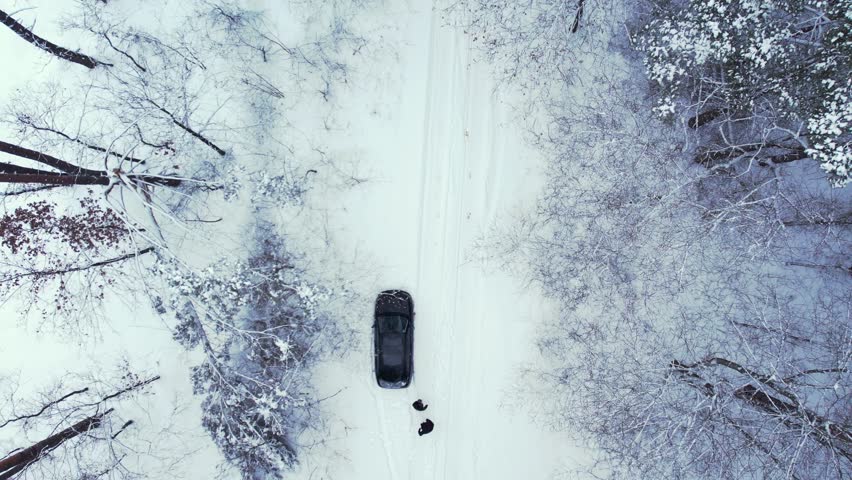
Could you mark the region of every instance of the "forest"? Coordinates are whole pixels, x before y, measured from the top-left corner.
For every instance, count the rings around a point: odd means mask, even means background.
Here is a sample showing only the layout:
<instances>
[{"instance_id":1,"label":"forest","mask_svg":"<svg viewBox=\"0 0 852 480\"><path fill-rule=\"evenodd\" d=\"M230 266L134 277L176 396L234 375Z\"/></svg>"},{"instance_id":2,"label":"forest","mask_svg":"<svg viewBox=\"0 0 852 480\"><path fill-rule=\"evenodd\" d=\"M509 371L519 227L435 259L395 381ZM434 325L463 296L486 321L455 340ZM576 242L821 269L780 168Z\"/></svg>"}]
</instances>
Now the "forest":
<instances>
[{"instance_id":1,"label":"forest","mask_svg":"<svg viewBox=\"0 0 852 480\"><path fill-rule=\"evenodd\" d=\"M66 479L209 478L200 465L214 464L216 479L318 478L304 466L349 461L346 420L411 401L370 393L367 413L333 403L365 394L354 378L326 389L328 367L350 363L367 379L370 342L363 324L376 292L408 281L424 323L442 313L460 323L458 303L491 302L489 333L478 339L474 327L424 326L416 352L423 389L444 380L453 386L435 392L433 413L461 421L478 382L525 404L516 414L584 449L550 468L554 479L852 479L852 9L852 0L460 0L414 3L394 0L248 1L9 0L0 2L0 201L0 364L0 479ZM479 150L498 157L501 136L480 137L475 112L498 105L510 112L501 117L527 154L488 161L528 169L543 180L520 213L485 204L494 214L467 228L480 188L488 203L522 196L498 173L474 174ZM494 266L518 290L541 296L527 306L552 305L508 368L506 384L491 370L452 375L452 363L490 358L484 342L512 342L506 300L482 287ZM387 478L448 478L478 466L453 455L437 419L435 457L443 462L443 475L387 460ZM379 419L361 428L389 458L407 456ZM489 75L488 106L472 101L475 68ZM410 250L418 255L416 275L400 277L394 257ZM410 132L422 159L403 156L391 132ZM400 251L368 246L370 239L395 235ZM454 51L429 51L441 39L454 39ZM337 478L371 477L337 466ZM383 193L392 184L404 186L393 198ZM431 31L430 41L403 20ZM408 211L407 192L421 203Z\"/></svg>"}]
</instances>

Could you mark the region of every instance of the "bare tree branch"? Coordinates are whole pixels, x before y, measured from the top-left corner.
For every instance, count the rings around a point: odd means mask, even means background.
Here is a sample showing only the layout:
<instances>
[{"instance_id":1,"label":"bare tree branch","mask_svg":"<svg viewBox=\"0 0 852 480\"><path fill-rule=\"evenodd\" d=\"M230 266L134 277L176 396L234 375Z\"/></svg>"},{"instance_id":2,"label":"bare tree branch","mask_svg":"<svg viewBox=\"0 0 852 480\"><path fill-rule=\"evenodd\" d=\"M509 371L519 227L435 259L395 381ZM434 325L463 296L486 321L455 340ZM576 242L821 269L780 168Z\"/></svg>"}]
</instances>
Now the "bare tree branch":
<instances>
[{"instance_id":1,"label":"bare tree branch","mask_svg":"<svg viewBox=\"0 0 852 480\"><path fill-rule=\"evenodd\" d=\"M59 58L93 69L99 65L112 66L111 64L101 62L87 55L72 51L52 43L36 35L31 31L15 20L5 12L0 9L0 22L5 25L26 41L43 50Z\"/></svg>"},{"instance_id":2,"label":"bare tree branch","mask_svg":"<svg viewBox=\"0 0 852 480\"><path fill-rule=\"evenodd\" d=\"M104 412L87 418L78 422L72 426L4 459L0 460L0 480L7 480L27 466L37 461L45 455L65 442L91 430L100 427L104 417L113 411L113 409L109 409Z\"/></svg>"},{"instance_id":3,"label":"bare tree branch","mask_svg":"<svg viewBox=\"0 0 852 480\"><path fill-rule=\"evenodd\" d=\"M32 414L28 414L12 418L7 420L0 425L0 429L11 423L19 421L37 417L43 413L49 408L73 396L87 392L90 388L86 387L78 390L73 391L55 400L45 404L42 407L38 412Z\"/></svg>"}]
</instances>

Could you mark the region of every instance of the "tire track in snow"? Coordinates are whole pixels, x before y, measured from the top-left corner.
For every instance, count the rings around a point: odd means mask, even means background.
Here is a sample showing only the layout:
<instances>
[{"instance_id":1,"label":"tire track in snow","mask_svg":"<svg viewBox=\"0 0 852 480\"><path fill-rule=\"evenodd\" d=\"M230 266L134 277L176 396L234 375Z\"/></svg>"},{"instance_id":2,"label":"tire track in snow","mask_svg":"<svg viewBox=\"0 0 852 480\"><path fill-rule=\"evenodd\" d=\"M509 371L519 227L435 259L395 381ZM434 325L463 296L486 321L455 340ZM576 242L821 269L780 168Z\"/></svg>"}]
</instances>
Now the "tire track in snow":
<instances>
[{"instance_id":1,"label":"tire track in snow","mask_svg":"<svg viewBox=\"0 0 852 480\"><path fill-rule=\"evenodd\" d=\"M453 347L453 354L461 357L461 361L454 361L455 368L451 373L451 384L462 391L450 400L455 409L446 449L448 457L445 461L442 478L486 478L480 460L480 453L488 454L492 443L501 432L491 430L496 422L483 423L483 413L494 399L486 379L503 374L501 367L492 368L494 349L488 331L495 328L494 318L487 318L485 307L491 300L485 285L486 274L480 266L466 261L464 257L474 243L477 235L495 218L497 198L493 183L501 168L500 163L505 156L495 145L495 112L498 107L490 89L491 79L488 70L472 63L472 46L469 37L458 32L461 46L456 53L463 85L458 90L465 98L458 104L462 110L463 126L457 134L462 144L462 158L455 179L459 184L455 267L457 282L455 304L456 334L460 337Z\"/></svg>"},{"instance_id":2,"label":"tire track in snow","mask_svg":"<svg viewBox=\"0 0 852 480\"><path fill-rule=\"evenodd\" d=\"M461 30L441 26L440 6L435 5L431 19L426 118L424 124L424 143L421 170L421 220L419 234L418 288L422 305L419 326L415 366L429 360L428 376L422 373L416 377L418 393L433 399L429 417L436 421L436 431L422 440L428 445L417 446L421 453L410 467L409 479L447 480L476 477L478 470L478 450L487 439L482 436L479 403L485 401L485 376L496 373L484 370L486 360L477 339L477 330L483 328L486 320L476 306L486 299L480 272L472 268L463 269L465 250L476 232L465 212L475 210L478 217L493 209L494 192L488 188L483 196L480 182L491 180L495 158L488 142L492 136L476 135L480 141L472 145L469 130L471 122L484 131L493 131L493 103L489 91L483 92L481 84L471 80L469 39ZM487 156L486 166L480 165Z\"/></svg>"},{"instance_id":3,"label":"tire track in snow","mask_svg":"<svg viewBox=\"0 0 852 480\"><path fill-rule=\"evenodd\" d=\"M496 146L495 123L496 100L488 90L487 109L477 109L471 105L471 115L476 117L476 151L471 154L475 161L476 174L471 182L484 181L486 188L481 190L470 189L478 194L470 199L471 209L476 212L476 221L470 225L470 237L471 241L494 221L496 215L497 201L495 175L499 170L504 157ZM473 421L480 434L475 436L471 450L473 458L471 463L472 475L479 477L483 475L482 466L479 461L481 452L486 451L485 444L493 435L498 435L502 432L488 430L482 422L483 413L482 405L495 400L488 397L485 376L473 374L475 382L472 390L478 394L471 407L474 414ZM474 295L479 305L488 302L490 297L484 279L488 274L485 270L485 265L468 264L467 270L472 279ZM484 311L475 307L470 317L473 323L469 332L472 341L479 332L495 328L494 318L488 318ZM491 366L489 357L481 344L479 348L475 348L476 356L468 363L468 367L472 372L485 371ZM481 82L473 81L478 85L483 86ZM497 370L490 375L499 374Z\"/></svg>"},{"instance_id":4,"label":"tire track in snow","mask_svg":"<svg viewBox=\"0 0 852 480\"><path fill-rule=\"evenodd\" d=\"M417 339L419 332L423 330L418 323L420 306L425 304L421 298L422 286L429 283L423 279L428 263L427 253L429 249L426 233L430 222L430 214L427 208L427 203L430 193L433 168L427 157L431 154L427 140L432 134L430 120L434 107L431 101L433 89L433 77L430 72L436 53L433 47L436 23L429 6L424 7L422 2L404 0L405 11L413 11L422 10L430 16L428 26L429 39L426 44L427 70L425 88L422 92L424 105L419 167L411 170L419 171L418 193L419 197L412 213L417 215L415 238L417 255L413 277L409 277L413 284L405 285L388 284L382 288L399 287L408 289L414 295L415 309L415 321L414 372L412 385L406 390L399 391L379 389L373 381L371 388L381 430L380 434L390 480L416 480L417 469L412 467L416 462L417 456L423 454L415 448L411 448L416 440L416 426L419 422L411 412L410 404L417 394L418 380L418 356L422 357L425 349ZM385 405L388 398L396 399L389 405Z\"/></svg>"},{"instance_id":5,"label":"tire track in snow","mask_svg":"<svg viewBox=\"0 0 852 480\"><path fill-rule=\"evenodd\" d=\"M446 277L451 279L445 292L451 307L448 317L452 327L449 348L450 367L443 371L443 376L449 380L448 405L452 406L445 419L446 439L442 457L441 474L440 479L454 478L462 473L449 470L461 464L454 458L460 454L466 456L473 453L464 449L463 439L470 433L460 426L468 423L471 407L466 386L470 385L470 373L467 367L472 349L470 333L465 325L470 321L467 315L459 315L461 307L460 302L469 300L467 290L460 292L460 287L463 283L461 270L466 190L464 186L468 161L467 134L470 106L470 85L467 73L467 38L456 29L447 29L446 33L454 39L451 57L452 67L450 74L452 85L451 115L448 156L451 176L448 182L447 195L448 201L445 242L452 245L452 251L444 258ZM448 206L452 197L454 199L452 207Z\"/></svg>"},{"instance_id":6,"label":"tire track in snow","mask_svg":"<svg viewBox=\"0 0 852 480\"><path fill-rule=\"evenodd\" d=\"M455 384L452 380L452 371L455 364L456 320L455 312L458 284L455 258L458 250L458 238L453 238L458 226L452 222L459 198L455 184L457 165L459 161L453 150L453 133L460 130L455 107L461 101L457 96L459 90L455 63L451 64L452 69L446 73L446 62L439 66L433 65L434 71L444 78L445 89L433 95L433 101L442 106L441 119L442 134L432 146L434 160L441 164L440 182L434 192L435 197L440 198L440 237L436 238L440 245L440 255L435 263L441 275L433 280L440 298L440 314L433 319L439 327L436 335L437 343L433 349L439 365L434 374L437 380L434 391L438 393L440 419L434 419L441 424L440 435L430 439L436 451L434 457L425 470L429 478L447 478L443 474L448 457L447 441L452 435L453 418L456 411L454 399ZM445 28L439 28L438 40L443 55L457 52L457 39ZM433 15L433 19L438 16L437 10Z\"/></svg>"},{"instance_id":7,"label":"tire track in snow","mask_svg":"<svg viewBox=\"0 0 852 480\"><path fill-rule=\"evenodd\" d=\"M434 478L438 458L443 455L441 449L446 413L451 410L447 405L446 379L445 372L450 368L447 352L448 337L452 327L448 320L447 297L443 288L445 273L443 266L447 253L447 210L449 198L447 175L451 159L446 155L448 115L446 94L453 91L452 85L447 84L444 57L448 44L445 30L441 28L440 14L433 3L430 15L430 28L427 88L425 94L425 110L421 172L420 225L418 235L418 267L415 304L417 324L415 346L415 396L424 397L431 404L428 417L436 420L436 431L428 436L418 439L416 460L409 463L409 479ZM417 367L429 364L428 368Z\"/></svg>"},{"instance_id":8,"label":"tire track in snow","mask_svg":"<svg viewBox=\"0 0 852 480\"><path fill-rule=\"evenodd\" d=\"M393 451L393 442L390 440L387 425L388 421L384 404L384 401L382 397L373 393L373 397L377 408L376 409L379 415L379 421L381 429L381 438L389 475L390 475L389 480L396 480L399 478L397 473L395 456Z\"/></svg>"},{"instance_id":9,"label":"tire track in snow","mask_svg":"<svg viewBox=\"0 0 852 480\"><path fill-rule=\"evenodd\" d=\"M487 207L493 180L490 176L496 162L497 154L493 147L494 131L493 117L494 101L489 96L484 106L480 102L483 92L477 90L488 84L480 81L471 70L473 66L469 62L466 66L468 79L466 93L467 102L465 114L465 148L466 166L464 206L468 213L460 229L459 243L466 251L471 247L474 238L479 232L477 225L483 225L488 222ZM482 405L490 399L484 398L487 361L483 355L481 334L489 329L484 311L478 306L489 300L484 288L483 273L477 266L467 263L461 254L458 259L460 275L465 286L466 309L463 315L465 319L466 352L470 352L466 358L464 381L468 391L465 407L465 423L461 428L472 433L469 443L457 450L468 450L470 456L467 462L462 463L468 468L456 473L466 478L481 478L479 461L483 443ZM465 36L468 53L472 47L469 37Z\"/></svg>"},{"instance_id":10,"label":"tire track in snow","mask_svg":"<svg viewBox=\"0 0 852 480\"><path fill-rule=\"evenodd\" d=\"M436 23L435 12L431 11L430 16L428 62L428 71L425 96L425 108L423 124L423 145L421 150L420 167L420 180L419 185L420 201L418 211L420 220L417 238L417 250L418 254L417 269L417 285L418 289L423 283L424 243L424 232L426 228L427 219L425 210L427 191L427 180L429 176L429 165L428 156L430 152L428 140L430 136L431 118L432 112L433 76L431 72L431 67L435 61L435 52L434 48Z\"/></svg>"}]
</instances>

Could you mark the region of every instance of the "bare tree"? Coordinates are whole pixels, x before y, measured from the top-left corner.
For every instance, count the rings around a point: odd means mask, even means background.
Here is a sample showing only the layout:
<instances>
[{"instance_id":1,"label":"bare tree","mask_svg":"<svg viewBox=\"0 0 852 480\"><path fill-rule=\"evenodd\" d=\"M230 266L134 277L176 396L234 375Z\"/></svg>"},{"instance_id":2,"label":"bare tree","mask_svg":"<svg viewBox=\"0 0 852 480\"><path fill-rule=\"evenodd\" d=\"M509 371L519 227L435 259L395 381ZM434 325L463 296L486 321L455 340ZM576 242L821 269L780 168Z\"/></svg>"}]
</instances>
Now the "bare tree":
<instances>
[{"instance_id":1,"label":"bare tree","mask_svg":"<svg viewBox=\"0 0 852 480\"><path fill-rule=\"evenodd\" d=\"M91 382L86 386L67 390L61 384L35 397L23 398L12 389L0 410L0 431L8 436L8 431L16 429L15 441L49 432L43 438L27 446L14 449L0 460L0 479L51 478L94 478L107 475L111 478L132 478L135 474L124 465L126 457L134 455L128 436L133 436L134 420L121 417L119 411L123 402L144 394L147 386L158 380L160 376L140 377L130 371L115 384L92 377L80 380Z\"/></svg>"},{"instance_id":2,"label":"bare tree","mask_svg":"<svg viewBox=\"0 0 852 480\"><path fill-rule=\"evenodd\" d=\"M561 82L573 82L584 61L594 61L590 54L602 51L613 34L614 24L607 19L625 7L625 3L606 0L536 0L524 3L517 3L498 0L460 0L452 3L445 13L449 23L462 26L482 54L493 66L498 77L508 87L521 89L524 94L536 99L557 93Z\"/></svg>"},{"instance_id":3,"label":"bare tree","mask_svg":"<svg viewBox=\"0 0 852 480\"><path fill-rule=\"evenodd\" d=\"M51 155L16 145L0 141L0 152L38 163L43 166L55 170L40 170L7 163L0 163L1 183L18 183L56 185L100 185L107 186L127 182L129 187L136 188L146 185L177 186L181 184L181 178L146 174L126 173L117 168L111 172L86 168L66 162Z\"/></svg>"},{"instance_id":4,"label":"bare tree","mask_svg":"<svg viewBox=\"0 0 852 480\"><path fill-rule=\"evenodd\" d=\"M141 244L143 231L91 196L91 191L83 191L75 203L61 205L56 202L44 200L31 201L8 211L0 217L0 250L4 255L4 260L0 266L0 295L7 298L15 294L28 296L22 308L27 312L35 309L45 320L61 316L67 324L79 324L70 320L96 317L97 305L121 275L122 271L129 273L134 269L126 268L126 263L132 263L155 251L155 246Z\"/></svg>"},{"instance_id":5,"label":"bare tree","mask_svg":"<svg viewBox=\"0 0 852 480\"><path fill-rule=\"evenodd\" d=\"M600 446L599 468L610 478L846 478L852 470L849 454L849 349L852 339L848 325L848 290L840 295L790 294L797 285L788 278L748 294L700 280L698 286L716 289L700 309L681 303L666 307L654 301L646 309L633 306L612 310L595 319L576 314L567 314L559 328L564 332L542 344L548 353L561 360L564 367L541 378L561 394L553 406L557 424ZM716 308L709 306L711 299L719 302ZM799 303L814 298L816 304Z\"/></svg>"},{"instance_id":6,"label":"bare tree","mask_svg":"<svg viewBox=\"0 0 852 480\"><path fill-rule=\"evenodd\" d=\"M1 285L5 293L28 291L35 298L43 298L44 282L54 282L59 305L68 305L72 299L99 299L112 274L147 252L171 256L172 236L201 231L221 218L208 215L205 203L213 192L221 193L225 200L233 198L248 184L251 201L299 204L309 175L291 166L292 148L272 135L280 110L294 105L282 92L296 96L311 93L320 101L330 101L331 87L346 78L346 65L336 57L352 56L345 48L357 48L364 40L347 30L346 18L337 18L329 28L308 42L290 46L279 39L261 12L250 11L229 2L189 2L174 10L174 26L138 25L116 5L82 1L64 26L99 44L106 66L77 81L34 82L9 101L5 121L16 138L0 139L0 182L7 185L5 206L16 213L6 215L7 225L18 224L18 230L6 228L5 239L24 231L33 233L24 237L35 246L44 245L35 234L46 227L32 224L38 200L27 206L36 195L57 194L57 187L74 186L89 198L81 212L61 217L78 224L102 225L106 213L124 226L110 225L122 238L91 242L84 248L66 242L67 251L28 250L7 251ZM93 295L86 295L83 283L70 295L68 277L88 278L95 286ZM253 118L262 109L264 118ZM50 201L53 210L61 204ZM79 217L88 211L92 218Z\"/></svg>"},{"instance_id":7,"label":"bare tree","mask_svg":"<svg viewBox=\"0 0 852 480\"><path fill-rule=\"evenodd\" d=\"M357 53L365 41L349 29L345 15L352 14L341 4L334 7L335 14L317 31L309 31L311 40L291 46L279 39L261 12L250 11L230 2L199 1L190 2L173 12L179 22L168 28L135 25L118 7L90 2L79 3L79 10L64 26L89 37L103 51L111 66L78 84L34 83L10 101L6 119L19 138L5 142L3 152L41 164L37 170L25 162L5 161L0 172L6 182L36 182L61 185L82 184L137 190L140 183L161 189L132 192L129 196L154 205L172 221L181 219L180 210L189 204L187 193L218 190L230 198L240 190L239 181L268 181L259 191L286 190L285 197L298 197L306 176L294 173L288 162L280 161L292 157L292 147L271 135L272 126L280 125L281 111L312 95L328 102L334 99L332 89L346 80L347 67L343 59ZM279 165L278 172L268 166L254 167L258 159ZM62 157L74 158L76 162L51 161ZM44 165L60 170L51 176ZM311 16L320 18L322 11L311 11ZM79 176L73 180L65 174L74 172Z\"/></svg>"},{"instance_id":8,"label":"bare tree","mask_svg":"<svg viewBox=\"0 0 852 480\"><path fill-rule=\"evenodd\" d=\"M546 188L527 240L512 244L526 256L531 277L561 304L560 320L545 331L539 346L558 367L533 373L554 424L599 449L593 465L582 468L579 477L680 479L685 478L848 478L852 472L849 441L850 369L852 279L844 269L791 266L793 262L832 266L848 263L848 199L825 185L816 187L773 167L728 171L697 166L680 130L656 121L640 76L616 56L612 65L584 79L584 96L550 104L548 128L535 131L537 143L549 157Z\"/></svg>"},{"instance_id":9,"label":"bare tree","mask_svg":"<svg viewBox=\"0 0 852 480\"><path fill-rule=\"evenodd\" d=\"M336 2L328 7L299 2L293 10L306 9L303 40L290 43L281 40L263 12L249 11L233 1L169 2L171 22L139 22L165 3L152 1L132 7L143 11L127 16L124 2L80 2L64 24L96 46L101 67L58 83L33 81L9 100L4 119L10 133L0 145L0 179L9 185L5 197L4 235L3 294L28 293L39 298L52 298L34 283L50 284L64 302L87 310L120 275L140 283L162 282L166 293L154 302L156 309L175 313L175 339L189 349L199 349L204 359L192 374L196 392L203 397L204 424L230 464L248 478L279 474L297 462L299 432L317 426L316 404L308 379L311 363L335 347L335 324L321 309L331 291L306 280L310 276L269 227L254 232L257 245L243 250L249 259L226 258L207 269L196 269L172 247L190 237L215 232L216 222L233 210L219 207L239 194L249 193L250 207L261 208L267 203L299 204L315 169L297 167L301 152L286 135L288 110L310 102L334 108L339 87L348 77L347 62L366 42L351 30L348 16L360 3ZM92 418L88 431L62 442L58 450L103 434L118 409L95 421L96 411L74 421ZM27 468L35 473L56 451ZM208 215L208 202L225 214ZM51 438L52 431L34 438L29 444ZM74 279L83 279L78 289L70 288ZM87 466L87 476L100 474Z\"/></svg>"},{"instance_id":10,"label":"bare tree","mask_svg":"<svg viewBox=\"0 0 852 480\"><path fill-rule=\"evenodd\" d=\"M720 2L694 1L624 2L614 9L606 2L509 2L474 0L457 2L451 11L502 77L510 79L531 100L525 109L540 113L530 131L548 158L547 183L536 215L522 227L523 238L496 240L500 252L523 253L531 278L561 305L560 320L545 331L539 345L557 368L533 369L537 400L547 402L554 424L598 449L599 455L579 471L578 478L842 479L852 476L850 421L852 398L850 308L852 284L848 271L850 197L811 180L826 176L803 159L818 159L834 184L842 186L849 171L848 2ZM653 117L675 119L664 124Z\"/></svg>"},{"instance_id":11,"label":"bare tree","mask_svg":"<svg viewBox=\"0 0 852 480\"><path fill-rule=\"evenodd\" d=\"M0 23L2 23L23 39L36 47L45 51L52 55L67 61L92 69L100 65L110 66L87 55L61 47L34 34L31 29L27 28L18 22L7 13L0 9Z\"/></svg>"},{"instance_id":12,"label":"bare tree","mask_svg":"<svg viewBox=\"0 0 852 480\"><path fill-rule=\"evenodd\" d=\"M82 420L60 432L8 456L0 461L0 479L6 480L11 479L64 443L82 434L88 433L92 429L100 427L104 416L113 411L108 409L106 412L92 416Z\"/></svg>"}]
</instances>

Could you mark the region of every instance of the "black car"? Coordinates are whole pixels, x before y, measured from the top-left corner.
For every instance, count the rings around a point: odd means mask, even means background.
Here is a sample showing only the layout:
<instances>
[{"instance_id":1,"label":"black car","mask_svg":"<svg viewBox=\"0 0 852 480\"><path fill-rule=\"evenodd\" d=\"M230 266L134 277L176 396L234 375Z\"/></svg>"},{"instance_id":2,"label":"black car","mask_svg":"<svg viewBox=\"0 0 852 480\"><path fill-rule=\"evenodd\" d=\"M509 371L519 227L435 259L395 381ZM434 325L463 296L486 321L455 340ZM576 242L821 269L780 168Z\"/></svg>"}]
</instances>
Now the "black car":
<instances>
[{"instance_id":1,"label":"black car","mask_svg":"<svg viewBox=\"0 0 852 480\"><path fill-rule=\"evenodd\" d=\"M375 371L378 384L384 388L406 388L410 383L413 372L413 323L414 315L413 302L410 294L401 290L388 290L380 293L376 300L373 326Z\"/></svg>"}]
</instances>

